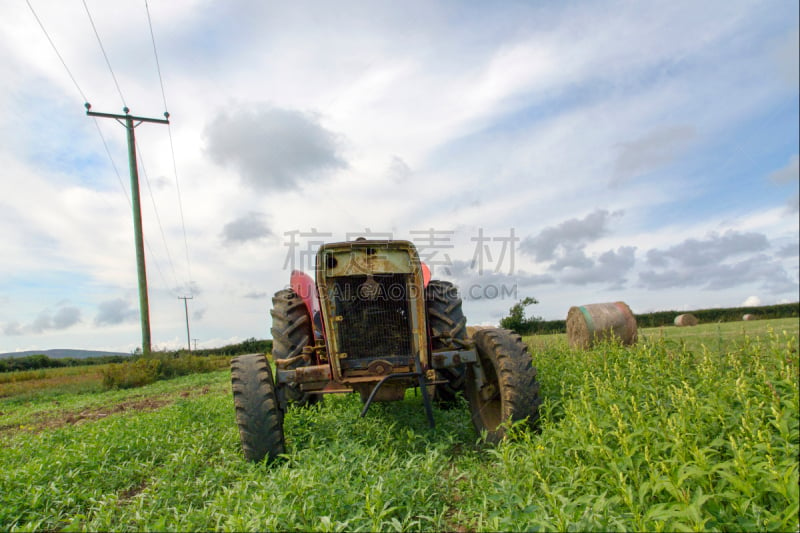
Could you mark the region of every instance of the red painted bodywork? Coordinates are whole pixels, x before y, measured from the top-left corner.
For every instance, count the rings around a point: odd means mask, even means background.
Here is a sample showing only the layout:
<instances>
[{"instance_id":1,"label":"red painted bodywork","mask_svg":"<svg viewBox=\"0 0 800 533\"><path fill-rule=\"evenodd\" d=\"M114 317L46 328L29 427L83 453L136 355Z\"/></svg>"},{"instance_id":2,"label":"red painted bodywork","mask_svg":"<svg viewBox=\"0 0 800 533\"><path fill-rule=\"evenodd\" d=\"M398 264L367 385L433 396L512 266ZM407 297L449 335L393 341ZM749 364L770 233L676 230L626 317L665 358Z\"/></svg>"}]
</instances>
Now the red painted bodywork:
<instances>
[{"instance_id":1,"label":"red painted bodywork","mask_svg":"<svg viewBox=\"0 0 800 533\"><path fill-rule=\"evenodd\" d=\"M423 275L423 279L424 287L427 287L431 278L431 272L428 266L423 262L420 262L421 266Z\"/></svg>"},{"instance_id":2,"label":"red painted bodywork","mask_svg":"<svg viewBox=\"0 0 800 533\"><path fill-rule=\"evenodd\" d=\"M314 337L316 339L320 339L324 338L324 328L321 321L320 305L319 298L315 282L313 278L307 274L301 271L293 270L290 279L290 286L298 296L300 296L305 304L312 321Z\"/></svg>"}]
</instances>

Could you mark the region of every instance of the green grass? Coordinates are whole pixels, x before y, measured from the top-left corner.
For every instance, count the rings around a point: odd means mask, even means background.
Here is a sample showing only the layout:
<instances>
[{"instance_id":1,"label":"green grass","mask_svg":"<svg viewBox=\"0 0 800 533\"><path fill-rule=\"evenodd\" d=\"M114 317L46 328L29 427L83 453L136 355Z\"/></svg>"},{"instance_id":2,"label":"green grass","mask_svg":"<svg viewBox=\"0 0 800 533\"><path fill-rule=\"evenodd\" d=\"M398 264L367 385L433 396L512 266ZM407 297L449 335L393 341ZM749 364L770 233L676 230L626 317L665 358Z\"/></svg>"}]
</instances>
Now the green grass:
<instances>
[{"instance_id":1,"label":"green grass","mask_svg":"<svg viewBox=\"0 0 800 533\"><path fill-rule=\"evenodd\" d=\"M286 416L287 457L271 466L249 464L242 459L226 371L187 376L136 389L89 393L64 392L54 397L0 398L0 481L0 530L285 530L289 531L514 530L781 531L798 529L798 362L796 321L746 324L747 331L722 325L642 330L638 347L603 346L584 352L569 350L563 337L530 338L545 400L539 432L512 428L511 437L496 447L481 445L471 427L466 406L447 411L435 410L437 429L428 429L421 400L410 391L405 402L373 405L365 419L357 418L361 405L356 395L327 397L322 406L292 411ZM53 417L104 411L106 416L56 424ZM149 399L161 400L142 409L112 410L116 404L136 405Z\"/></svg>"}]
</instances>

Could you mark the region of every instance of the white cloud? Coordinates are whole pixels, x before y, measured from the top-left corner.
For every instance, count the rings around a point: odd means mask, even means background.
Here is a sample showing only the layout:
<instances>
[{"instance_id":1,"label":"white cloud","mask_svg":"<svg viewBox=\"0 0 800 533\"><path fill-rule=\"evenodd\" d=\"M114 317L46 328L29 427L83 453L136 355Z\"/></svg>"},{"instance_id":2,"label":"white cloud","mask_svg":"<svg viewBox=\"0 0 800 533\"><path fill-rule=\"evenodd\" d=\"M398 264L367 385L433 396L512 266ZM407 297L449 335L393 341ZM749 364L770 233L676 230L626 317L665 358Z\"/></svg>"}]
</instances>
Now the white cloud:
<instances>
[{"instance_id":1,"label":"white cloud","mask_svg":"<svg viewBox=\"0 0 800 533\"><path fill-rule=\"evenodd\" d=\"M538 262L551 260L555 258L556 250L561 249L562 253L556 268L563 266L574 266L575 253L580 251L588 243L598 239L608 233L611 218L623 216L621 212L611 213L601 209L588 214L582 219L573 218L560 223L556 226L548 227L542 230L535 237L526 237L520 244L520 250L524 253L531 254ZM581 257L579 263L584 263L583 257Z\"/></svg>"},{"instance_id":2,"label":"white cloud","mask_svg":"<svg viewBox=\"0 0 800 533\"><path fill-rule=\"evenodd\" d=\"M306 4L232 3L208 4L187 0L150 6L172 126L143 124L135 130L142 162L154 192L141 188L154 341L182 343L184 316L175 292L195 294L198 345L269 334L269 296L288 282L286 231L319 229L337 239L366 228L408 238L410 229L455 230L454 261L471 261L478 227L493 237L507 236L511 227L524 242L516 259L514 282L540 299L537 314L564 317L567 303L618 298L657 308L696 302L735 305L754 292L765 298L789 298L798 256L786 250L797 242L796 196L786 213L786 199L758 207L732 205L748 184L734 172L745 166L753 177L773 176L782 189L796 173L796 147L787 147L784 132L796 131L796 92L797 6L789 2L769 11L753 1L713 2L464 5L433 2ZM116 299L135 303L136 277L130 208L82 100L24 3L11 3L0 22L0 152L0 224L4 260L0 265L0 320L9 349L51 343L133 349L140 341L132 303L125 321L100 327L89 319L33 336L27 328L48 308L52 325L62 300L92 318L100 305ZM164 108L143 6L89 3L128 105L136 115L160 117ZM95 111L120 112L122 105L81 6L49 0L36 0L35 8ZM650 271L667 278L685 256L712 262L721 253L723 289L705 290L714 283L647 291L624 282ZM97 119L127 192L129 187L125 130L112 120ZM762 234L768 247L745 246L734 256L708 234ZM480 323L507 311L510 302L469 300L470 319ZM477 277L468 268L459 279L469 285L508 282L498 276ZM646 251L655 249L673 267L647 267ZM174 144L182 202L179 209L170 142ZM673 213L697 205L687 221ZM691 239L709 249L689 253ZM764 122L771 128L754 133L751 125ZM185 258L183 218L190 258Z\"/></svg>"},{"instance_id":3,"label":"white cloud","mask_svg":"<svg viewBox=\"0 0 800 533\"><path fill-rule=\"evenodd\" d=\"M728 231L721 235L713 233L703 240L691 238L666 250L651 249L647 253L648 264L655 266L665 266L672 260L683 267L701 267L715 265L730 257L748 253L760 252L768 248L768 241L765 235L757 233L743 233Z\"/></svg>"},{"instance_id":4,"label":"white cloud","mask_svg":"<svg viewBox=\"0 0 800 533\"><path fill-rule=\"evenodd\" d=\"M120 323L133 321L137 319L139 315L138 310L133 307L129 301L120 298L104 301L98 305L98 311L94 322L99 326L115 325Z\"/></svg>"},{"instance_id":5,"label":"white cloud","mask_svg":"<svg viewBox=\"0 0 800 533\"><path fill-rule=\"evenodd\" d=\"M270 107L257 103L247 103L226 108L213 118L206 129L205 134L208 139L207 150L213 160L223 165L230 164L238 171L245 184L258 191L279 191L295 188L304 183L320 179L327 172L345 167L346 163L339 154L337 136L320 125L318 119L312 115L293 110Z\"/></svg>"},{"instance_id":6,"label":"white cloud","mask_svg":"<svg viewBox=\"0 0 800 533\"><path fill-rule=\"evenodd\" d=\"M635 247L619 247L616 251L609 250L601 254L595 259L590 260L587 264L582 264L566 270L560 278L561 281L578 285L585 285L591 283L600 283L619 288L624 287L627 280L626 275L635 265Z\"/></svg>"},{"instance_id":7,"label":"white cloud","mask_svg":"<svg viewBox=\"0 0 800 533\"><path fill-rule=\"evenodd\" d=\"M224 244L234 244L260 240L273 234L267 225L265 214L256 212L250 212L224 225L221 236Z\"/></svg>"},{"instance_id":8,"label":"white cloud","mask_svg":"<svg viewBox=\"0 0 800 533\"><path fill-rule=\"evenodd\" d=\"M761 300L758 296L752 295L746 298L740 305L742 307L756 307L761 305Z\"/></svg>"},{"instance_id":9,"label":"white cloud","mask_svg":"<svg viewBox=\"0 0 800 533\"><path fill-rule=\"evenodd\" d=\"M3 325L3 334L7 336L19 336L23 334L22 328L18 322L11 322Z\"/></svg>"},{"instance_id":10,"label":"white cloud","mask_svg":"<svg viewBox=\"0 0 800 533\"><path fill-rule=\"evenodd\" d=\"M689 142L695 137L696 133L692 126L668 126L648 133L639 139L622 143L619 148L619 153L615 162L615 172L611 183L618 184L671 162L679 156Z\"/></svg>"},{"instance_id":11,"label":"white cloud","mask_svg":"<svg viewBox=\"0 0 800 533\"><path fill-rule=\"evenodd\" d=\"M800 49L800 34L796 27L795 30L787 34L780 39L775 49L774 56L778 70L782 78L786 83L788 88L795 91L800 87L800 54L798 50Z\"/></svg>"},{"instance_id":12,"label":"white cloud","mask_svg":"<svg viewBox=\"0 0 800 533\"><path fill-rule=\"evenodd\" d=\"M411 176L413 172L404 160L397 156L393 156L387 172L389 179L395 182L402 183L408 180Z\"/></svg>"},{"instance_id":13,"label":"white cloud","mask_svg":"<svg viewBox=\"0 0 800 533\"><path fill-rule=\"evenodd\" d=\"M7 323L3 326L3 334L9 336L19 336L29 334L37 335L46 332L54 330L65 330L81 322L81 310L77 307L62 302L53 313L50 309L41 310L36 316L30 324L22 325L15 321Z\"/></svg>"},{"instance_id":14,"label":"white cloud","mask_svg":"<svg viewBox=\"0 0 800 533\"><path fill-rule=\"evenodd\" d=\"M788 163L783 167L773 172L769 175L769 179L777 183L788 183L795 184L800 181L800 166L798 154L793 154Z\"/></svg>"}]
</instances>

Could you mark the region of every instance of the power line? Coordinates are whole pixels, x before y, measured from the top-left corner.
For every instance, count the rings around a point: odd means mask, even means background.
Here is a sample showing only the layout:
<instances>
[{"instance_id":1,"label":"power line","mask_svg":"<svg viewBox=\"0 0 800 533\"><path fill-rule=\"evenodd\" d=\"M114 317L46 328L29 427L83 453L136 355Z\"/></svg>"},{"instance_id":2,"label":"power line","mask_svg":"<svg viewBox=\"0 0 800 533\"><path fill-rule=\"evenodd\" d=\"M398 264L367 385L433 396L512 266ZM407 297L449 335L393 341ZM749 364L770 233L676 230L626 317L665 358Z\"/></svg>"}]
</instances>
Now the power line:
<instances>
[{"instance_id":1,"label":"power line","mask_svg":"<svg viewBox=\"0 0 800 533\"><path fill-rule=\"evenodd\" d=\"M145 179L151 199L157 221L164 245L168 260L176 286L178 285L177 277L169 249L152 190L143 160L140 165L145 176ZM125 99L106 52L99 34L88 7L86 0L82 0L85 9L96 38L120 97L124 106L127 110L127 105ZM154 264L165 286L168 287L166 279L153 251L149 241L145 238L144 240ZM132 205L131 200L128 196L123 184L118 170L111 156L104 138L100 132L105 147L129 204ZM166 101L164 97L163 81L161 80L160 66L156 55L157 68L159 75L159 79L161 83L162 97L166 106ZM141 151L137 145L137 150L141 159ZM164 116L168 119L169 115L166 111ZM148 7L148 23L150 22L149 11ZM98 132L102 131L97 124ZM154 46L155 48L155 42L152 38ZM152 26L151 28L151 38L152 36ZM96 125L97 120L94 118Z\"/></svg>"},{"instance_id":2,"label":"power line","mask_svg":"<svg viewBox=\"0 0 800 533\"><path fill-rule=\"evenodd\" d=\"M139 163L145 178L145 181L153 207L155 216L161 235L167 257L173 276L176 288L179 285L173 262L171 256L157 207L147 171L139 145L137 143L136 147L139 158Z\"/></svg>"},{"instance_id":3,"label":"power line","mask_svg":"<svg viewBox=\"0 0 800 533\"><path fill-rule=\"evenodd\" d=\"M29 9L72 82L75 88L85 102L88 100L55 44L29 0L26 0ZM112 155L110 149L97 119L92 116L97 131L118 181L129 207L132 207L132 201L122 180L121 175ZM124 98L115 77L95 26L85 1L83 2L98 41L121 98L124 104ZM165 287L169 285L148 239L143 238L144 243L148 250L152 261ZM165 241L165 246L169 258L169 252L164 236L163 229L161 229L162 237ZM173 271L173 277L177 280L170 256L170 261ZM149 180L147 180L148 188L150 190L152 199L152 190L150 187ZM170 133L170 143L172 146L172 139ZM173 167L175 160L173 151ZM186 234L184 225L184 240ZM188 258L188 244L187 246L187 260ZM162 84L162 97L163 95L163 82ZM155 202L153 199L154 207L155 209ZM161 227L159 218L159 227ZM158 217L157 209L156 216ZM181 218L183 219L182 211Z\"/></svg>"},{"instance_id":4,"label":"power line","mask_svg":"<svg viewBox=\"0 0 800 533\"><path fill-rule=\"evenodd\" d=\"M171 130L171 124L168 124L168 133L176 186L176 190L182 227L186 260L189 285L190 292L192 277L190 256L184 214L182 204L182 198L178 176L177 166L175 154L173 138ZM148 2L144 0L145 5L153 50L158 74L165 114L168 117L167 111L168 107L166 99L164 86L157 49Z\"/></svg>"},{"instance_id":5,"label":"power line","mask_svg":"<svg viewBox=\"0 0 800 533\"><path fill-rule=\"evenodd\" d=\"M162 98L164 105L165 112L168 110L165 94L164 86L157 51L154 35L151 19L149 8L147 0L144 1L145 5L150 33L158 75L161 89Z\"/></svg>"},{"instance_id":6,"label":"power line","mask_svg":"<svg viewBox=\"0 0 800 533\"><path fill-rule=\"evenodd\" d=\"M181 220L187 265L187 271L190 284L189 290L191 287L192 276L188 242L184 218L179 181L178 182L177 166L175 156L171 126L168 124L168 133L173 163L173 168L175 176L176 189L178 198L179 211Z\"/></svg>"},{"instance_id":7,"label":"power line","mask_svg":"<svg viewBox=\"0 0 800 533\"><path fill-rule=\"evenodd\" d=\"M116 165L101 129L98 120L94 117L92 117L106 152L121 188L122 192L126 199L128 207L132 207L131 199L126 189L122 180L121 175ZM144 242L149 252L149 256L155 267L164 286L164 287L168 287L169 285L152 248L148 239L144 236ZM141 152L139 152L140 156L141 158ZM174 273L174 266L173 268L173 275ZM111 204L106 200L107 203Z\"/></svg>"},{"instance_id":8,"label":"power line","mask_svg":"<svg viewBox=\"0 0 800 533\"><path fill-rule=\"evenodd\" d=\"M33 8L29 0L25 0L31 12L45 35L50 44L73 83L75 87L85 102L88 100L75 79L55 45Z\"/></svg>"},{"instance_id":9,"label":"power line","mask_svg":"<svg viewBox=\"0 0 800 533\"><path fill-rule=\"evenodd\" d=\"M109 70L113 79L115 85L124 107L128 107L126 103L118 82L116 77L111 66L109 59L104 48L98 32L91 15L88 7L86 3L86 0L82 0L84 6L88 17L97 39L99 45Z\"/></svg>"},{"instance_id":10,"label":"power line","mask_svg":"<svg viewBox=\"0 0 800 533\"><path fill-rule=\"evenodd\" d=\"M165 287L168 287L169 285L157 259L148 239L144 236L144 242L147 249L149 253L149 258L154 264Z\"/></svg>"},{"instance_id":11,"label":"power line","mask_svg":"<svg viewBox=\"0 0 800 533\"><path fill-rule=\"evenodd\" d=\"M39 18L29 0L25 0L30 10L51 46L78 92L85 102L88 100L59 51L43 24ZM121 177L120 173L111 154L110 150L97 120L94 119L95 126L103 144L106 153L109 159L122 191L126 198L128 204L130 207L131 201Z\"/></svg>"},{"instance_id":12,"label":"power line","mask_svg":"<svg viewBox=\"0 0 800 533\"><path fill-rule=\"evenodd\" d=\"M131 200L126 189L121 177L121 175L117 167L111 154L110 150L96 118L93 118L97 131L101 139L108 157L110 161L122 191L127 201L129 208L131 205Z\"/></svg>"},{"instance_id":13,"label":"power line","mask_svg":"<svg viewBox=\"0 0 800 533\"><path fill-rule=\"evenodd\" d=\"M96 117L92 117L108 157L127 202L128 207L132 209L132 202L110 150L100 127L99 122ZM149 253L148 257L155 267L163 286L167 289L170 285L165 276L156 255L148 238L143 235L144 243ZM170 261L176 286L178 285L177 278L170 256ZM147 179L146 171L142 163L142 170ZM137 151L141 159L141 152L137 146ZM165 241L165 246L169 258L169 251ZM147 184L152 196L150 185L148 179ZM164 234L162 229L162 238L164 238ZM156 209L156 215L158 218L158 213Z\"/></svg>"}]
</instances>

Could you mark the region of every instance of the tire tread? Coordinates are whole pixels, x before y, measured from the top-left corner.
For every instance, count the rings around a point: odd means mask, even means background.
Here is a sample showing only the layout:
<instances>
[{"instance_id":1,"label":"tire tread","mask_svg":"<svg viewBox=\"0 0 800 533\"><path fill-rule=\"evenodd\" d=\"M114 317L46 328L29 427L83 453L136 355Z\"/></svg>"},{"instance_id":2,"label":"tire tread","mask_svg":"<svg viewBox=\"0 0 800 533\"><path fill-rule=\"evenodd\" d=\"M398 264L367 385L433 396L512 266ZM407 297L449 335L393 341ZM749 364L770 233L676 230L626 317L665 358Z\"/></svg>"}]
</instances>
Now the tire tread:
<instances>
[{"instance_id":1,"label":"tire tread","mask_svg":"<svg viewBox=\"0 0 800 533\"><path fill-rule=\"evenodd\" d=\"M535 427L538 421L541 401L539 394L540 386L537 380L537 371L532 363L532 359L527 346L519 335L508 330L499 328L485 328L475 332L473 338L483 364L489 363L493 365L496 378L496 386L501 398L501 421L510 420L514 422L525 419L530 427ZM486 430L490 441L496 442L503 438L505 429L501 426L488 428L480 410L482 407L477 398L478 391L474 390L474 386L470 386L467 394L472 412L473 423L479 432Z\"/></svg>"},{"instance_id":2,"label":"tire tread","mask_svg":"<svg viewBox=\"0 0 800 533\"><path fill-rule=\"evenodd\" d=\"M280 409L276 398L271 370L263 354L247 354L234 357L231 362L231 379L236 418L244 455L249 461L258 462L262 460L272 461L285 452L285 442L283 428L283 413Z\"/></svg>"}]
</instances>

